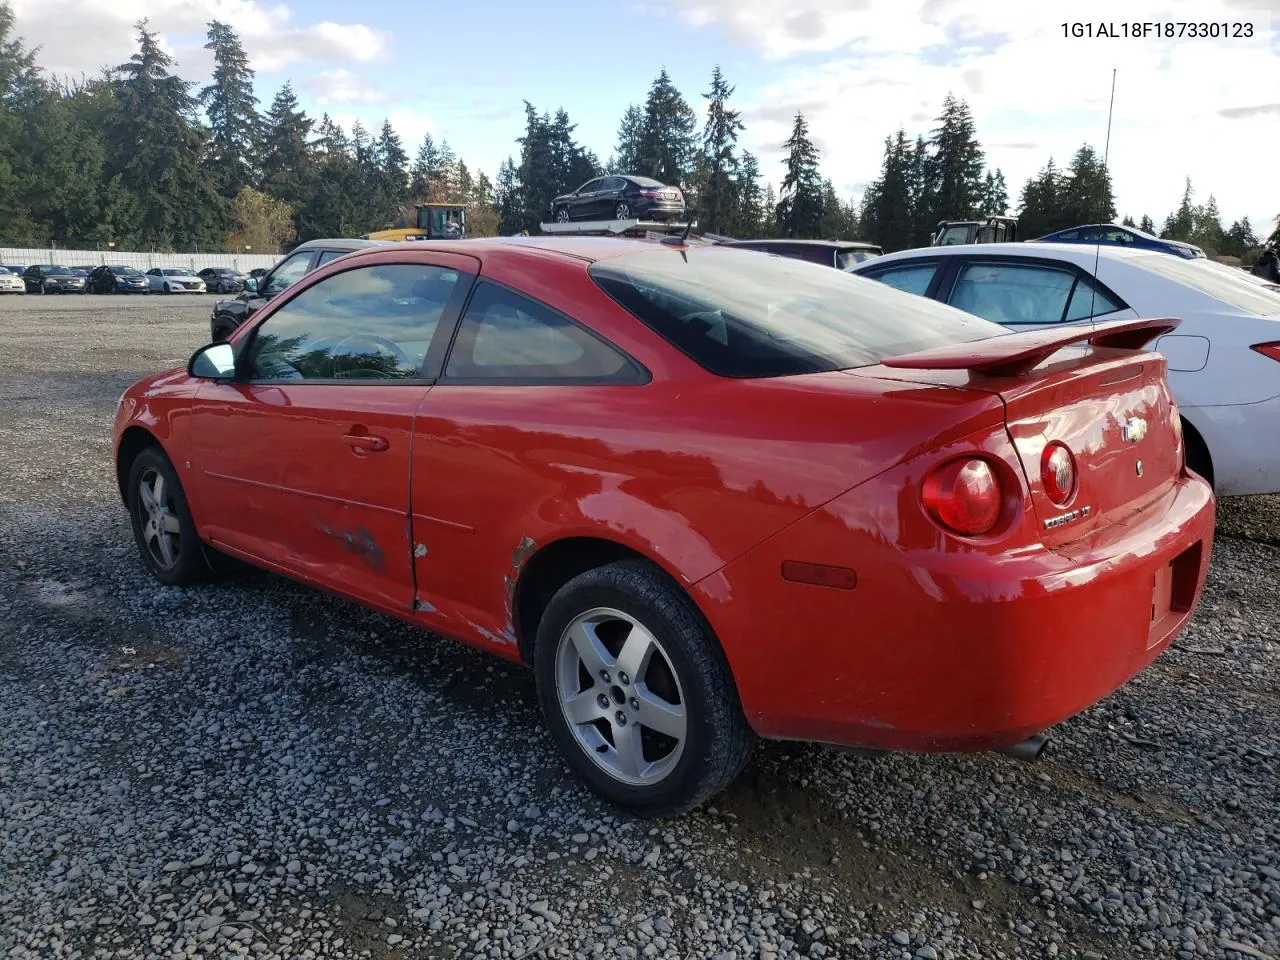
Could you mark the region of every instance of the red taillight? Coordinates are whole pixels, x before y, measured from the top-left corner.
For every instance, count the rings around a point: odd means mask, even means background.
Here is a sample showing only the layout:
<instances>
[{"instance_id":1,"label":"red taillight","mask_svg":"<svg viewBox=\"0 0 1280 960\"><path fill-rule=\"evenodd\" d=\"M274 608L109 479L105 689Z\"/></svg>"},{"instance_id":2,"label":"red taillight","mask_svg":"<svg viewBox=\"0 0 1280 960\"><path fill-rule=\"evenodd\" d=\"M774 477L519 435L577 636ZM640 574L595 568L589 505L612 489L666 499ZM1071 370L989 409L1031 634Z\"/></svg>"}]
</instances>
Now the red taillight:
<instances>
[{"instance_id":1,"label":"red taillight","mask_svg":"<svg viewBox=\"0 0 1280 960\"><path fill-rule=\"evenodd\" d=\"M1075 491L1077 473L1074 458L1069 449L1063 444L1056 441L1046 445L1042 453L1041 462L1041 482L1046 493L1055 504L1064 505L1070 500Z\"/></svg>"},{"instance_id":2,"label":"red taillight","mask_svg":"<svg viewBox=\"0 0 1280 960\"><path fill-rule=\"evenodd\" d=\"M938 522L948 529L961 535L974 536L988 532L996 525L1001 512L1002 492L995 472L985 460L975 457L965 457L945 463L927 476L922 487L922 502L927 512Z\"/></svg>"},{"instance_id":3,"label":"red taillight","mask_svg":"<svg viewBox=\"0 0 1280 960\"><path fill-rule=\"evenodd\" d=\"M654 198L659 195L659 191L652 189L645 189L641 191L641 196L649 198Z\"/></svg>"},{"instance_id":4,"label":"red taillight","mask_svg":"<svg viewBox=\"0 0 1280 960\"><path fill-rule=\"evenodd\" d=\"M1253 345L1252 349L1274 360L1280 361L1280 342L1266 343Z\"/></svg>"}]
</instances>

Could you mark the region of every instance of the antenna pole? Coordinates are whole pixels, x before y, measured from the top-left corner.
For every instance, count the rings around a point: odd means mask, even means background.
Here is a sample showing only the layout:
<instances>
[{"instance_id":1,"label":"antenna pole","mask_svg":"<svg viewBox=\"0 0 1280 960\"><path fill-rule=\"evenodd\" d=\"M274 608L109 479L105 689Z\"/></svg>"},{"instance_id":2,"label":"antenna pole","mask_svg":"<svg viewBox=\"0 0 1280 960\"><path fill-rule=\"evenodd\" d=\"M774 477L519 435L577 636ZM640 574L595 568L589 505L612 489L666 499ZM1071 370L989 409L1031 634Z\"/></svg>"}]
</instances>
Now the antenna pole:
<instances>
[{"instance_id":1,"label":"antenna pole","mask_svg":"<svg viewBox=\"0 0 1280 960\"><path fill-rule=\"evenodd\" d=\"M1109 145L1113 113L1117 70L1113 67L1111 90L1108 113L1108 117L1104 147L1103 172L1104 182L1109 183ZM1091 304L1090 315L1091 321L1096 312L1097 277L1099 268L1102 224L1098 224L1098 234L1095 249L1095 264L1093 274L1093 283L1091 287Z\"/></svg>"}]
</instances>

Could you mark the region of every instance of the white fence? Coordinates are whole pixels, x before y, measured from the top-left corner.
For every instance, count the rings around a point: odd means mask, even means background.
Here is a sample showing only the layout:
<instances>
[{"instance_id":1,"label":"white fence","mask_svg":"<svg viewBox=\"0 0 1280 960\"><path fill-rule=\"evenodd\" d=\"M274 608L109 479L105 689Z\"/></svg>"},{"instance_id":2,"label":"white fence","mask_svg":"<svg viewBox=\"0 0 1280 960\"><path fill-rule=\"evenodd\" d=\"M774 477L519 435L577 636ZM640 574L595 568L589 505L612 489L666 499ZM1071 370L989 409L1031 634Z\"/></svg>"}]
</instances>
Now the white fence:
<instances>
[{"instance_id":1,"label":"white fence","mask_svg":"<svg viewBox=\"0 0 1280 960\"><path fill-rule=\"evenodd\" d=\"M0 247L0 264L11 265L54 264L64 266L95 266L103 264L131 266L143 271L156 267L186 268L197 272L208 267L228 267L244 272L257 268L270 268L280 259L280 255L264 254L181 253L156 253L110 250L74 250L55 248L22 248Z\"/></svg>"}]
</instances>

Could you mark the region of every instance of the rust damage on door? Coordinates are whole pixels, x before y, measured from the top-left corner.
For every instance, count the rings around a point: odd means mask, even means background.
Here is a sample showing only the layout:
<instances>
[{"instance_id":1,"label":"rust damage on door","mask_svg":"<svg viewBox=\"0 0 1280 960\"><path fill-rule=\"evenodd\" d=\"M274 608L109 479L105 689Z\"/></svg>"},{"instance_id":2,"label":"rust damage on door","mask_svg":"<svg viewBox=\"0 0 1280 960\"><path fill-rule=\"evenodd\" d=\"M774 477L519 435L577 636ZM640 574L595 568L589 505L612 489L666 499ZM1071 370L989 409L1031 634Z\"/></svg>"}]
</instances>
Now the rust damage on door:
<instances>
[{"instance_id":1,"label":"rust damage on door","mask_svg":"<svg viewBox=\"0 0 1280 960\"><path fill-rule=\"evenodd\" d=\"M508 626L507 631L514 638L515 608L515 596L521 571L524 565L536 550L536 542L526 534L517 544L512 553L510 570L504 578L505 592L505 618Z\"/></svg>"}]
</instances>

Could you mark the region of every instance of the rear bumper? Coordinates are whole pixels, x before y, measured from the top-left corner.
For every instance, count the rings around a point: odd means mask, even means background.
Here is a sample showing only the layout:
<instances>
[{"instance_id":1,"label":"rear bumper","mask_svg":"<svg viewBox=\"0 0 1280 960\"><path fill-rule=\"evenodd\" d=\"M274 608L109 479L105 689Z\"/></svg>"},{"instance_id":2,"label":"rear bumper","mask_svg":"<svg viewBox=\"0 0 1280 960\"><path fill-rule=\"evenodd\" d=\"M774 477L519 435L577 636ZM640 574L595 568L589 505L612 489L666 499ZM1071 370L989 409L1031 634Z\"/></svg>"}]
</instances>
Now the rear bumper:
<instances>
[{"instance_id":1,"label":"rear bumper","mask_svg":"<svg viewBox=\"0 0 1280 960\"><path fill-rule=\"evenodd\" d=\"M686 205L680 201L648 200L639 198L630 204L632 208L642 219L671 219L684 217L686 213Z\"/></svg>"},{"instance_id":2,"label":"rear bumper","mask_svg":"<svg viewBox=\"0 0 1280 960\"><path fill-rule=\"evenodd\" d=\"M1184 417L1195 427L1207 444L1212 459L1215 488L1220 496L1229 496L1280 493L1280 447L1274 441L1280 434L1280 395L1257 403L1181 408Z\"/></svg>"},{"instance_id":3,"label":"rear bumper","mask_svg":"<svg viewBox=\"0 0 1280 960\"><path fill-rule=\"evenodd\" d=\"M866 519L893 514L843 497L694 586L695 596L723 642L751 725L762 736L901 750L966 752L1010 745L1075 715L1118 688L1157 657L1186 625L1199 598L1213 545L1214 499L1206 482L1188 474L1153 503L1066 551L1040 547L985 554L899 547L893 529L870 529ZM844 562L857 568L857 587L847 591L783 581L779 573L782 560L819 558L833 531L842 539L857 539Z\"/></svg>"}]
</instances>

